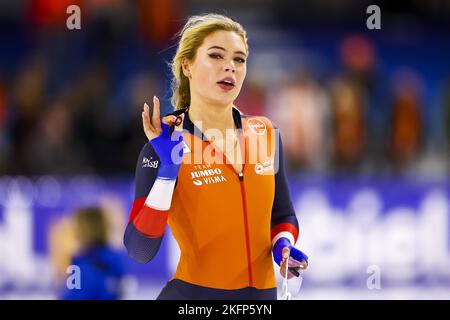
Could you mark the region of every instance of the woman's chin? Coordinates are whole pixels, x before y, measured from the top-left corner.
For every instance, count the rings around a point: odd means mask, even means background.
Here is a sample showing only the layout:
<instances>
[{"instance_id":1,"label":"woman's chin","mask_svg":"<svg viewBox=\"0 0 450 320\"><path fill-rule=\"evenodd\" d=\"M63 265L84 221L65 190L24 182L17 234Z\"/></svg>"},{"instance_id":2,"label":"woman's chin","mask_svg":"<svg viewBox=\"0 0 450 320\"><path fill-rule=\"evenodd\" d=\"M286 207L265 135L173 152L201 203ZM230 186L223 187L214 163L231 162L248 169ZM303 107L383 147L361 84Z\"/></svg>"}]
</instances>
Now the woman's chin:
<instances>
[{"instance_id":1,"label":"woman's chin","mask_svg":"<svg viewBox=\"0 0 450 320\"><path fill-rule=\"evenodd\" d=\"M217 95L214 99L208 99L208 104L213 105L221 106L226 107L233 103L235 99L234 94L233 96L227 95L226 96L221 98L222 99L217 99Z\"/></svg>"}]
</instances>

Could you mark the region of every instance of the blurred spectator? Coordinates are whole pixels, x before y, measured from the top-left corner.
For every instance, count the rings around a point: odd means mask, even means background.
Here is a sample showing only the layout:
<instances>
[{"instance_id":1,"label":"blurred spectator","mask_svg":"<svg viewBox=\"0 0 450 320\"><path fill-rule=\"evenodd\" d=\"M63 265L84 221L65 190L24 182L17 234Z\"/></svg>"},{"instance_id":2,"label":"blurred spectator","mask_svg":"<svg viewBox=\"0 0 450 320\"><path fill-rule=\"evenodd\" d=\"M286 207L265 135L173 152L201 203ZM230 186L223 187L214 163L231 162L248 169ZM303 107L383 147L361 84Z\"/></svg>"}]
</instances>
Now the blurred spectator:
<instances>
[{"instance_id":1,"label":"blurred spectator","mask_svg":"<svg viewBox=\"0 0 450 320\"><path fill-rule=\"evenodd\" d=\"M373 89L376 80L375 76L376 58L376 53L374 45L368 37L364 35L351 35L344 38L344 40L340 43L339 52L342 63L344 68L343 72L345 77L346 78L357 83L362 87L370 91Z\"/></svg>"},{"instance_id":2,"label":"blurred spectator","mask_svg":"<svg viewBox=\"0 0 450 320\"><path fill-rule=\"evenodd\" d=\"M168 0L164 1L156 0L137 0L137 16L139 29L150 41L152 43L159 47L167 44L169 39L178 31L182 24L181 18L184 16L184 1L178 0Z\"/></svg>"},{"instance_id":3,"label":"blurred spectator","mask_svg":"<svg viewBox=\"0 0 450 320\"><path fill-rule=\"evenodd\" d=\"M42 112L38 119L36 127L26 144L28 147L21 155L24 165L21 169L28 174L32 174L45 175L49 174L56 175L68 175L75 172L85 173L89 167L86 157L86 151L73 136L73 126L72 111L63 103L64 99L60 99Z\"/></svg>"},{"instance_id":4,"label":"blurred spectator","mask_svg":"<svg viewBox=\"0 0 450 320\"><path fill-rule=\"evenodd\" d=\"M7 164L10 160L9 142L7 139L7 132L6 127L7 123L6 122L7 110L6 91L2 80L0 77L0 172L5 172Z\"/></svg>"},{"instance_id":5,"label":"blurred spectator","mask_svg":"<svg viewBox=\"0 0 450 320\"><path fill-rule=\"evenodd\" d=\"M366 34L351 34L343 38L338 47L341 69L336 79L332 80L331 89L334 104L333 131L332 135L333 145L333 161L336 169L354 170L364 172L376 170L375 172L379 171L380 165L385 160L382 155L385 140L384 131L386 119L382 97L384 92L382 80L379 74L377 50L372 40Z\"/></svg>"},{"instance_id":6,"label":"blurred spectator","mask_svg":"<svg viewBox=\"0 0 450 320\"><path fill-rule=\"evenodd\" d=\"M139 124L141 104L155 93L163 99L170 85L165 64L170 58L170 40L179 28L186 11L199 7L191 3L175 1L77 0L29 0L16 5L4 5L5 28L2 34L5 38L0 66L3 82L0 86L0 170L10 175L39 174L71 174L130 175L135 167L135 158L145 141ZM344 28L337 28L325 36L309 24L291 29L283 29L265 15L257 16L267 10L273 15L269 5L253 10L251 20L244 14L243 22L250 25L251 52L259 63L249 67L247 79L236 104L244 113L270 116L282 130L288 169L327 173L330 168L351 170L370 169L372 174L379 174L383 168L393 163L393 170L402 170L421 155L420 148L423 119L430 119L430 110L420 108L416 97L394 91L394 101L386 101L392 86L387 80L390 72L400 64L413 65L425 83L441 82L441 73L429 71L447 66L418 50L410 50L407 56L402 54L401 34L378 37L379 33L350 33ZM82 29L73 32L66 29L66 7L71 4L79 5L82 13ZM409 44L411 49L419 49L424 44L435 50L449 50L431 39L417 39L417 43ZM295 78L297 70L308 70L309 74L284 82L278 79ZM445 159L440 143L434 147L438 158ZM442 120L449 113L446 108L439 109ZM280 14L290 6L276 4ZM438 93L429 89L423 95L429 97ZM163 114L170 110L169 103L163 103ZM329 87L329 76L335 74L334 79ZM26 22L23 30L17 26ZM258 21L268 22L263 27ZM430 121L432 126L437 116ZM271 33L261 32L270 29Z\"/></svg>"},{"instance_id":7,"label":"blurred spectator","mask_svg":"<svg viewBox=\"0 0 450 320\"><path fill-rule=\"evenodd\" d=\"M412 163L415 160L417 160L418 153L422 145L422 120L420 104L422 85L420 77L413 70L401 70L396 75L394 81L394 90L393 94L390 137L389 152L389 157L394 167L398 169Z\"/></svg>"},{"instance_id":8,"label":"blurred spectator","mask_svg":"<svg viewBox=\"0 0 450 320\"><path fill-rule=\"evenodd\" d=\"M444 125L446 137L446 142L447 144L446 151L449 155L450 153L450 76L445 82L445 84L443 88L443 94L442 107L444 119Z\"/></svg>"},{"instance_id":9,"label":"blurred spectator","mask_svg":"<svg viewBox=\"0 0 450 320\"><path fill-rule=\"evenodd\" d=\"M284 83L274 97L271 103L271 117L275 123L281 130L284 151L286 155L286 165L289 170L294 170L302 168L312 170L319 170L324 168L327 153L326 140L326 121L329 111L327 105L327 101L323 90L308 74L299 74L297 78L292 82Z\"/></svg>"},{"instance_id":10,"label":"blurred spectator","mask_svg":"<svg viewBox=\"0 0 450 320\"><path fill-rule=\"evenodd\" d=\"M332 85L331 90L333 110L332 120L333 154L333 161L336 170L354 170L358 168L362 161L366 140L364 109L365 102L364 97L364 92L358 84L345 79L338 79Z\"/></svg>"},{"instance_id":11,"label":"blurred spectator","mask_svg":"<svg viewBox=\"0 0 450 320\"><path fill-rule=\"evenodd\" d=\"M12 109L12 130L11 135L14 142L12 169L13 174L24 173L26 165L23 157L28 151L29 147L27 143L32 139L32 131L34 130L40 114L46 107L47 92L46 88L47 72L47 62L44 56L37 54L27 60L19 71L18 75L13 84L11 103Z\"/></svg>"},{"instance_id":12,"label":"blurred spectator","mask_svg":"<svg viewBox=\"0 0 450 320\"><path fill-rule=\"evenodd\" d=\"M255 76L250 76L245 80L244 85L239 96L235 103L239 110L244 113L250 115L265 115L267 112L266 100L267 100L266 94L266 90L267 84L257 80Z\"/></svg>"},{"instance_id":13,"label":"blurred spectator","mask_svg":"<svg viewBox=\"0 0 450 320\"><path fill-rule=\"evenodd\" d=\"M108 222L104 214L99 208L93 207L89 207L78 210L73 217L73 224L74 236L76 243L77 253L71 258L71 265L79 266L80 274L80 289L71 289L67 288L62 291L61 298L70 300L74 299L79 300L85 299L96 300L111 300L120 299L123 294L125 277L127 272L123 255L110 247L109 242L110 232Z\"/></svg>"},{"instance_id":14,"label":"blurred spectator","mask_svg":"<svg viewBox=\"0 0 450 320\"><path fill-rule=\"evenodd\" d=\"M4 128L6 120L6 91L2 80L0 77L0 130L2 130Z\"/></svg>"},{"instance_id":15,"label":"blurred spectator","mask_svg":"<svg viewBox=\"0 0 450 320\"><path fill-rule=\"evenodd\" d=\"M77 85L71 93L72 102L74 113L74 131L77 138L82 142L86 149L86 155L90 156L90 161L96 173L103 174L109 172L114 172L121 169L112 159L123 156L117 153L121 146L117 144L118 128L117 123L113 121L108 100L111 94L111 75L109 70L103 65L98 62L96 62L85 69L80 76Z\"/></svg>"}]
</instances>

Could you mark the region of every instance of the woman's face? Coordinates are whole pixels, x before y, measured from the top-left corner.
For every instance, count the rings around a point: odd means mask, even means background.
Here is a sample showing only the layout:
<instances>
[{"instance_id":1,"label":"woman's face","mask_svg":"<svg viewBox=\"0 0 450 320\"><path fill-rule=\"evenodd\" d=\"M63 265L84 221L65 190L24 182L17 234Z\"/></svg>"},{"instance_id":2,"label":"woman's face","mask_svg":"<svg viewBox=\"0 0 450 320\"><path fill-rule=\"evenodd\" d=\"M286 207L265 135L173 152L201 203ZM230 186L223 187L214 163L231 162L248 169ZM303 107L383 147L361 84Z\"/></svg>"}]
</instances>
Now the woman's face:
<instances>
[{"instance_id":1,"label":"woman's face","mask_svg":"<svg viewBox=\"0 0 450 320\"><path fill-rule=\"evenodd\" d=\"M220 105L230 105L238 96L246 75L246 69L247 51L242 38L234 32L226 31L216 31L205 38L203 44L198 48L193 62L185 61L184 68L185 75L190 75L191 100L195 101L199 99L209 104Z\"/></svg>"}]
</instances>

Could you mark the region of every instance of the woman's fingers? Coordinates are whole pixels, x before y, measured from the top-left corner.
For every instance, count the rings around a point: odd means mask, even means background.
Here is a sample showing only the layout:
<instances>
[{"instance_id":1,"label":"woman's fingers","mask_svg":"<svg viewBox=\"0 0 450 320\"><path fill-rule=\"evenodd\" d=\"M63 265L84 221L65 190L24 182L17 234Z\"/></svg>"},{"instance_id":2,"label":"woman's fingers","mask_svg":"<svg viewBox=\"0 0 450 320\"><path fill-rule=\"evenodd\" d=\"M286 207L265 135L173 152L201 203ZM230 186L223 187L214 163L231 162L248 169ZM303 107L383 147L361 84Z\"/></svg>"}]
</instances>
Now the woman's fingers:
<instances>
[{"instance_id":1,"label":"woman's fingers","mask_svg":"<svg viewBox=\"0 0 450 320\"><path fill-rule=\"evenodd\" d=\"M289 246L288 248L287 246L283 248L282 253L282 257L283 261L287 260L288 259L290 255L290 251Z\"/></svg>"},{"instance_id":2,"label":"woman's fingers","mask_svg":"<svg viewBox=\"0 0 450 320\"><path fill-rule=\"evenodd\" d=\"M152 123L157 132L159 133L161 132L161 128L160 109L160 103L159 99L155 96L153 98L153 108Z\"/></svg>"},{"instance_id":3,"label":"woman's fingers","mask_svg":"<svg viewBox=\"0 0 450 320\"><path fill-rule=\"evenodd\" d=\"M288 267L298 267L303 270L307 269L308 263L305 261L298 261L290 257L290 250L288 247L284 247L282 251L282 257L283 259L281 264L280 265L280 272L283 277L287 276L286 275L286 262ZM294 276L289 270L288 275L288 279L292 278Z\"/></svg>"},{"instance_id":4,"label":"woman's fingers","mask_svg":"<svg viewBox=\"0 0 450 320\"><path fill-rule=\"evenodd\" d=\"M280 272L283 278L286 277L286 261L283 261L280 266ZM292 278L294 276L289 270L288 275L288 279Z\"/></svg>"},{"instance_id":5,"label":"woman's fingers","mask_svg":"<svg viewBox=\"0 0 450 320\"><path fill-rule=\"evenodd\" d=\"M154 138L158 135L158 133L153 126L150 119L150 110L149 106L145 103L144 106L144 110L142 113L143 128L147 138L150 140Z\"/></svg>"},{"instance_id":6,"label":"woman's fingers","mask_svg":"<svg viewBox=\"0 0 450 320\"><path fill-rule=\"evenodd\" d=\"M169 115L162 118L162 123L166 124L170 126L175 122L176 118L177 117L173 115Z\"/></svg>"},{"instance_id":7,"label":"woman's fingers","mask_svg":"<svg viewBox=\"0 0 450 320\"><path fill-rule=\"evenodd\" d=\"M300 264L301 269L305 270L305 268L306 270L308 266L308 262L304 261L301 261Z\"/></svg>"},{"instance_id":8,"label":"woman's fingers","mask_svg":"<svg viewBox=\"0 0 450 320\"><path fill-rule=\"evenodd\" d=\"M298 267L303 270L305 270L308 266L308 262L304 261L305 260L299 261L298 261L290 257L288 260L288 267L294 267L294 268Z\"/></svg>"},{"instance_id":9,"label":"woman's fingers","mask_svg":"<svg viewBox=\"0 0 450 320\"><path fill-rule=\"evenodd\" d=\"M150 108L147 103L144 103L143 121L144 126L144 130L156 131L153 125L152 124L150 117Z\"/></svg>"},{"instance_id":10,"label":"woman's fingers","mask_svg":"<svg viewBox=\"0 0 450 320\"><path fill-rule=\"evenodd\" d=\"M160 108L160 101L155 95L153 98L153 111L151 116L150 113L150 108L148 104L144 102L144 110L142 114L143 127L146 134L149 139L155 138L157 136L162 133L161 122L170 126L175 125L175 129L180 130L183 128L184 114L180 116L169 115L161 119Z\"/></svg>"},{"instance_id":11,"label":"woman's fingers","mask_svg":"<svg viewBox=\"0 0 450 320\"><path fill-rule=\"evenodd\" d=\"M286 275L286 264L290 255L290 251L289 247L284 247L282 251L282 262L280 265L280 272L283 277L287 276ZM288 278L290 278L290 273L288 273Z\"/></svg>"},{"instance_id":12,"label":"woman's fingers","mask_svg":"<svg viewBox=\"0 0 450 320\"><path fill-rule=\"evenodd\" d=\"M300 266L300 262L296 260L291 257L291 258L288 259L288 267L296 267Z\"/></svg>"}]
</instances>

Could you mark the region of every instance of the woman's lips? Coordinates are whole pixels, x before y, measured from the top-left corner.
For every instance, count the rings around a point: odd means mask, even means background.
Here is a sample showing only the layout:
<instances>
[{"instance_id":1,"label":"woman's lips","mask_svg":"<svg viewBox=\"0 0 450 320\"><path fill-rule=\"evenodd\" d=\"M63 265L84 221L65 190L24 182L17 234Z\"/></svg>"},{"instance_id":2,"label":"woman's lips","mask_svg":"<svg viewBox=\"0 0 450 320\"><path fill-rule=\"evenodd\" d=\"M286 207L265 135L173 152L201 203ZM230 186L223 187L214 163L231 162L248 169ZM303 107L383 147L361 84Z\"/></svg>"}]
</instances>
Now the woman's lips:
<instances>
[{"instance_id":1,"label":"woman's lips","mask_svg":"<svg viewBox=\"0 0 450 320\"><path fill-rule=\"evenodd\" d=\"M219 82L218 84L220 88L226 91L229 91L233 89L234 87L234 85L225 83L223 82Z\"/></svg>"}]
</instances>

